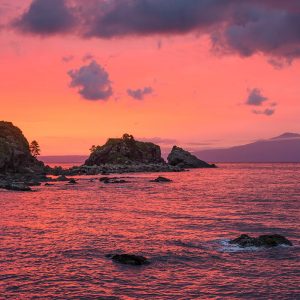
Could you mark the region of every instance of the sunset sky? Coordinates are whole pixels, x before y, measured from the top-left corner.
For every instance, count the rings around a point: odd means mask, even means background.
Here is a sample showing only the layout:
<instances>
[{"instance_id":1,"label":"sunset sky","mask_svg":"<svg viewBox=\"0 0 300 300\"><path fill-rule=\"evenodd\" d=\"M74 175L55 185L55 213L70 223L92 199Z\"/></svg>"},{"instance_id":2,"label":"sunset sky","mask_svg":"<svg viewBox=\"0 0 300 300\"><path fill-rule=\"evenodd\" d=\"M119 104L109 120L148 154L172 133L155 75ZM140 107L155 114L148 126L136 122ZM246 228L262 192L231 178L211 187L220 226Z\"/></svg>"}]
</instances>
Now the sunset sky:
<instances>
[{"instance_id":1,"label":"sunset sky","mask_svg":"<svg viewBox=\"0 0 300 300\"><path fill-rule=\"evenodd\" d=\"M300 1L252 0L94 0L87 1L70 0L0 0L0 120L11 121L22 130L29 140L35 139L39 141L43 155L64 154L86 154L91 144L103 144L108 137L117 137L127 132L140 139L151 140L166 148L176 144L192 149L228 146L279 135L285 131L300 132Z\"/></svg>"}]
</instances>

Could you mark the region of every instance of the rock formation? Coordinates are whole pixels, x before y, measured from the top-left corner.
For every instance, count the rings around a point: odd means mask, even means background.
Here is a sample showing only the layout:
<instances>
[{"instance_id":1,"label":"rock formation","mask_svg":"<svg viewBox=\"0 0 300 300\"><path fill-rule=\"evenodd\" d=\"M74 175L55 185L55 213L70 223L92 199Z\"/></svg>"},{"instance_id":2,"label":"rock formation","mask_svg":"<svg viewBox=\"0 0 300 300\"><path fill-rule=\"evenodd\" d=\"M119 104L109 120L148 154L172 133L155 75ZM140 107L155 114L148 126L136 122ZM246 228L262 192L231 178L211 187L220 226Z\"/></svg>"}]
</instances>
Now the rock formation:
<instances>
[{"instance_id":1,"label":"rock formation","mask_svg":"<svg viewBox=\"0 0 300 300\"><path fill-rule=\"evenodd\" d=\"M168 156L168 164L172 166L177 166L183 168L211 168L215 167L215 165L211 165L199 159L195 156L190 153L190 152L186 151L179 147L175 146L174 145L171 152Z\"/></svg>"},{"instance_id":2,"label":"rock formation","mask_svg":"<svg viewBox=\"0 0 300 300\"><path fill-rule=\"evenodd\" d=\"M31 173L38 172L42 173L44 168L44 164L31 155L28 142L19 128L15 127L11 122L0 121L0 173Z\"/></svg>"},{"instance_id":3,"label":"rock formation","mask_svg":"<svg viewBox=\"0 0 300 300\"><path fill-rule=\"evenodd\" d=\"M0 121L0 188L3 189L19 191L29 191L32 189L28 186L38 186L41 181L47 181L50 179L45 176L45 168L44 164L31 155L29 144L19 128L15 127L11 122Z\"/></svg>"},{"instance_id":4,"label":"rock formation","mask_svg":"<svg viewBox=\"0 0 300 300\"><path fill-rule=\"evenodd\" d=\"M292 244L288 239L283 236L278 234L268 235L262 235L257 238L248 236L247 234L242 234L241 236L237 238L230 241L228 242L231 244L235 244L240 246L241 247L273 247L281 245L285 245L292 246Z\"/></svg>"},{"instance_id":5,"label":"rock formation","mask_svg":"<svg viewBox=\"0 0 300 300\"><path fill-rule=\"evenodd\" d=\"M97 166L105 164L121 164L125 165L136 164L165 163L161 156L161 151L159 146L149 142L143 142L137 141L130 135L124 134L122 138L109 138L105 145L101 146L94 147L90 156L86 161L84 165L90 166L97 165Z\"/></svg>"},{"instance_id":6,"label":"rock formation","mask_svg":"<svg viewBox=\"0 0 300 300\"><path fill-rule=\"evenodd\" d=\"M118 263L129 265L139 266L142 265L149 264L149 261L145 257L137 255L129 254L117 254L111 255L113 254L109 254L105 256L108 258L110 258L114 261Z\"/></svg>"},{"instance_id":7,"label":"rock formation","mask_svg":"<svg viewBox=\"0 0 300 300\"><path fill-rule=\"evenodd\" d=\"M153 180L150 180L150 182L172 182L172 180L165 177L160 176L155 179Z\"/></svg>"}]
</instances>

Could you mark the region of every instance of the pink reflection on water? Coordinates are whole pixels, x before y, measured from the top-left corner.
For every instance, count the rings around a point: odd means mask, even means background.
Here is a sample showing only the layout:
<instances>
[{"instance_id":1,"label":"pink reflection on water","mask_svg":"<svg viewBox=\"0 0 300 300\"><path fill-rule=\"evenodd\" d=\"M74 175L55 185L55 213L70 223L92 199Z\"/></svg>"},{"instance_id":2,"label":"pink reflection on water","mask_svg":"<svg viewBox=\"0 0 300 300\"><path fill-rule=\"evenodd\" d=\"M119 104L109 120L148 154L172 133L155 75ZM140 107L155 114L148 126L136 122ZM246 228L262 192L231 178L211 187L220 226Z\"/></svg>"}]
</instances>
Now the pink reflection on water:
<instances>
[{"instance_id":1,"label":"pink reflection on water","mask_svg":"<svg viewBox=\"0 0 300 300\"><path fill-rule=\"evenodd\" d=\"M85 177L80 177L79 184L74 186L58 183L51 187L37 187L35 193L19 193L0 191L1 216L0 223L0 293L10 299L32 299L36 297L46 299L72 299L80 297L84 299L204 299L210 297L225 299L261 299L266 298L294 299L300 290L297 283L299 260L299 212L300 190L299 181L300 164L271 165L227 164L218 169L197 170L181 173L160 174L173 180L172 183L161 184L148 182L159 174L130 174L126 184L104 184L98 181L91 182ZM226 240L244 233L256 235L271 232L283 233L294 242L295 247L256 251L232 251L226 248ZM105 254L117 252L143 254L151 260L151 265L135 268L116 264L105 258Z\"/></svg>"}]
</instances>

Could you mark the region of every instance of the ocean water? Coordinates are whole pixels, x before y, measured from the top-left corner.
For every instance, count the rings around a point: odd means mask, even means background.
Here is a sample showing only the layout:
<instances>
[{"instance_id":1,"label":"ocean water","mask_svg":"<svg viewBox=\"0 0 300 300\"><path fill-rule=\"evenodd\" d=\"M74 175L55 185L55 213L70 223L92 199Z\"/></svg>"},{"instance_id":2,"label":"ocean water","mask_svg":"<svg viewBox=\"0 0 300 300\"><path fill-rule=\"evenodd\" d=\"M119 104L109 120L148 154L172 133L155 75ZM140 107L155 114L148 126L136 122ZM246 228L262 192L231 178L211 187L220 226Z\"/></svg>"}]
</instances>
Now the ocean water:
<instances>
[{"instance_id":1,"label":"ocean water","mask_svg":"<svg viewBox=\"0 0 300 300\"><path fill-rule=\"evenodd\" d=\"M78 185L71 186L64 183L57 183L52 187L38 186L33 193L0 191L0 299L195 299L300 299L300 164L221 164L219 169L202 169L179 173L160 174L172 179L172 183L153 183L148 180L156 178L159 174L136 174L124 175L129 182L124 184L104 184L98 181L90 182L87 177L79 177ZM242 249L228 245L228 240L243 233L254 235L273 233L283 234L293 242L294 247L278 247L271 249ZM132 253L144 255L151 261L151 265L134 267L116 264L104 256L110 253Z\"/></svg>"}]
</instances>

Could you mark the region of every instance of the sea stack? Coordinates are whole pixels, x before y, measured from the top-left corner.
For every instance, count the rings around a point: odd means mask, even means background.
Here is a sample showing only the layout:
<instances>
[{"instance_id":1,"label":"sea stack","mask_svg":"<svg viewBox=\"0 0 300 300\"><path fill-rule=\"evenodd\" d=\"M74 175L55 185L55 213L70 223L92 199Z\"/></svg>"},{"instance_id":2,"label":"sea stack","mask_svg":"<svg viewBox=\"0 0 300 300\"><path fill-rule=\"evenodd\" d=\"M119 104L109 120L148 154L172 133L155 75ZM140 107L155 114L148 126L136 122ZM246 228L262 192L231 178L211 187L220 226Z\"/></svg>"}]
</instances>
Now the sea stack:
<instances>
[{"instance_id":1,"label":"sea stack","mask_svg":"<svg viewBox=\"0 0 300 300\"><path fill-rule=\"evenodd\" d=\"M102 146L98 146L93 148L89 158L86 160L85 165L90 166L96 165L111 164L111 165L118 164L128 165L135 164L164 164L165 162L161 156L161 151L159 146L149 142L136 141L132 135L125 134L120 138L112 138L108 139L106 143Z\"/></svg>"},{"instance_id":2,"label":"sea stack","mask_svg":"<svg viewBox=\"0 0 300 300\"><path fill-rule=\"evenodd\" d=\"M213 164L208 164L208 163L197 158L197 157L193 155L189 152L179 147L175 146L174 145L171 152L168 156L168 164L172 166L177 166L183 168L212 168L217 167Z\"/></svg>"}]
</instances>

